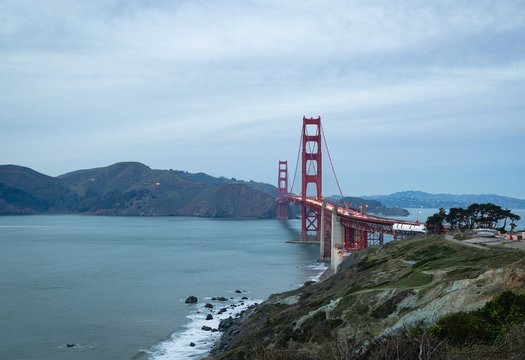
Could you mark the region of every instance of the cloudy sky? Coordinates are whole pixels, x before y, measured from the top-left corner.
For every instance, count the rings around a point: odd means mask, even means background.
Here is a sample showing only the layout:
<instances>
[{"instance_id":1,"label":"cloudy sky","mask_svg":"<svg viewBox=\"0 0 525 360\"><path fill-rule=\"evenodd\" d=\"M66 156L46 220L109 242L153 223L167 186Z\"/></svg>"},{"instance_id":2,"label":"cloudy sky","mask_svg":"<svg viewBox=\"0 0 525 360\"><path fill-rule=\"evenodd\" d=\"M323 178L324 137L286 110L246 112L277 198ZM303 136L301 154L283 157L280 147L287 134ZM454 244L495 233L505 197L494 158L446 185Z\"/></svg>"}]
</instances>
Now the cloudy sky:
<instances>
[{"instance_id":1,"label":"cloudy sky","mask_svg":"<svg viewBox=\"0 0 525 360\"><path fill-rule=\"evenodd\" d=\"M71 0L0 0L0 164L19 164L53 176L74 170L104 166L121 161L139 161L153 168L201 171L217 176L277 183L277 160L288 160L293 171L296 159L303 116L321 116L331 155L345 195L385 194L407 190L455 193L494 193L525 199L525 4L522 0L492 1L389 1L323 1L293 0L265 1ZM325 195L337 192L325 160Z\"/></svg>"}]
</instances>

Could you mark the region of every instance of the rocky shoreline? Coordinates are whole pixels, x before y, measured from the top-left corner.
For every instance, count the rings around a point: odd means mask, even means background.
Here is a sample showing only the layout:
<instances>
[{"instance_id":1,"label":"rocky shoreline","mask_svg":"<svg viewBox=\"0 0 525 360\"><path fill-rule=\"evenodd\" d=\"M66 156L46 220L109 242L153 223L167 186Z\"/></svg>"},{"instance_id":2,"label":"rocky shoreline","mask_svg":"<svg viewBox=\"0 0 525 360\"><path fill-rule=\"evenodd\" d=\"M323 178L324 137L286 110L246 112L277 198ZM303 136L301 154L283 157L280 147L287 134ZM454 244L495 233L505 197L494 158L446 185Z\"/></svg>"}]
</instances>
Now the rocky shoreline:
<instances>
[{"instance_id":1,"label":"rocky shoreline","mask_svg":"<svg viewBox=\"0 0 525 360\"><path fill-rule=\"evenodd\" d=\"M242 311L234 318L230 317L221 321L219 325L219 329L222 333L221 338L216 342L211 350L209 355L202 360L210 360L225 353L233 344L234 339L240 332L239 328L243 320L249 316L259 304L255 304Z\"/></svg>"},{"instance_id":2,"label":"rocky shoreline","mask_svg":"<svg viewBox=\"0 0 525 360\"><path fill-rule=\"evenodd\" d=\"M247 313L260 304L256 302L250 305L246 305L251 301L247 296L243 296L240 298L219 296L211 298L210 302L206 302L203 307L206 313L205 321L209 321L219 317L220 315L233 312L233 316L231 315L226 318L220 319L217 327L203 325L201 328L202 331L217 332L221 331L222 338L214 345L213 349L217 348L217 346L225 337L228 338L236 334L235 329L238 325L241 319L246 316ZM198 304L200 300L195 296L191 295L185 299L185 304ZM247 291L235 290L235 294L245 294ZM235 312L235 308L247 307L239 312ZM193 341L188 344L191 347L197 346ZM216 305L210 303L215 301ZM230 302L229 305L225 303Z\"/></svg>"}]
</instances>

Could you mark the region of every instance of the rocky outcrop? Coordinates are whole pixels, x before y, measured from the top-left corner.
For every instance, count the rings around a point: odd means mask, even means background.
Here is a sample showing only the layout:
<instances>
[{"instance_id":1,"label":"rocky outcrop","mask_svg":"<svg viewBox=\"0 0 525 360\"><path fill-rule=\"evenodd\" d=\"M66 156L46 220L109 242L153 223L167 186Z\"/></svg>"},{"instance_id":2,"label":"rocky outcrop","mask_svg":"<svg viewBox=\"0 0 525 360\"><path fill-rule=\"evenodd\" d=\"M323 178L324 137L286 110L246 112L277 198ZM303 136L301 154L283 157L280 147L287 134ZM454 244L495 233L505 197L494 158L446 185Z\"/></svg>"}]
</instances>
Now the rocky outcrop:
<instances>
[{"instance_id":1,"label":"rocky outcrop","mask_svg":"<svg viewBox=\"0 0 525 360\"><path fill-rule=\"evenodd\" d=\"M198 301L197 297L193 296L188 296L190 297L186 298L185 303L188 304L194 304L198 302Z\"/></svg>"}]
</instances>

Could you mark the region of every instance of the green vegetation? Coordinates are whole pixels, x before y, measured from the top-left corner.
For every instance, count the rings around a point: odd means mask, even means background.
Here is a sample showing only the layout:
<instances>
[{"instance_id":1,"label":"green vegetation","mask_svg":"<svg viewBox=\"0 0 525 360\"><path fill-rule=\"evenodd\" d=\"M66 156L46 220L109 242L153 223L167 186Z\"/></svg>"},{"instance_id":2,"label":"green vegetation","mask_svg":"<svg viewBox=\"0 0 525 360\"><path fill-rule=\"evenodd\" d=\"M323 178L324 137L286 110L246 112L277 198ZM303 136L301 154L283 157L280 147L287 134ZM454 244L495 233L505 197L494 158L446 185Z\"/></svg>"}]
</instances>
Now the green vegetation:
<instances>
[{"instance_id":1,"label":"green vegetation","mask_svg":"<svg viewBox=\"0 0 525 360\"><path fill-rule=\"evenodd\" d=\"M521 219L519 215L514 214L508 209L504 210L499 206L490 203L484 204L471 204L467 209L459 208L450 208L448 215L442 207L438 213L434 214L427 218L427 228L433 233L439 233L443 231L443 222L445 221L449 223L452 229L473 229L476 225L482 228L488 228L497 229L504 232L508 221L510 221L511 232L516 228L516 222Z\"/></svg>"},{"instance_id":2,"label":"green vegetation","mask_svg":"<svg viewBox=\"0 0 525 360\"><path fill-rule=\"evenodd\" d=\"M475 344L476 343L491 344L497 341L502 341L512 327L525 325L525 293L520 294L516 294L510 291L504 291L482 308L476 311L453 313L443 317L437 321L435 325L431 327L431 333L440 339L455 345Z\"/></svg>"},{"instance_id":3,"label":"green vegetation","mask_svg":"<svg viewBox=\"0 0 525 360\"><path fill-rule=\"evenodd\" d=\"M11 165L0 165L0 215L9 214L30 214L46 212L59 212L107 215L173 215L215 217L237 217L270 218L274 216L276 188L271 185L223 178L216 178L202 173L198 174L167 170L154 170L140 163L134 162L124 162L105 167L78 171L55 177L50 177L27 168Z\"/></svg>"},{"instance_id":4,"label":"green vegetation","mask_svg":"<svg viewBox=\"0 0 525 360\"><path fill-rule=\"evenodd\" d=\"M364 349L352 339L345 339L336 331L344 323L338 319L328 319L326 312L319 312L303 323L301 332L288 331L276 337L277 341L271 346L260 341L242 349L238 348L219 357L219 359L236 359L273 360L284 359L311 360L317 359L346 360L395 359L423 359L427 360L456 359L523 359L523 349L525 345L525 293L517 294L505 290L477 311L452 313L438 319L434 325L413 327L397 334L379 338L372 342ZM319 346L310 346L307 351L296 348L287 347L287 336L292 341L315 343ZM372 314L383 316L391 313L393 304L389 302L390 308L380 309L386 314L379 314L377 308Z\"/></svg>"},{"instance_id":5,"label":"green vegetation","mask_svg":"<svg viewBox=\"0 0 525 360\"><path fill-rule=\"evenodd\" d=\"M344 261L337 274L320 283L309 283L296 290L274 295L254 310L238 329L238 333L218 359L389 359L401 352L403 359L485 358L485 354L493 354L496 347L506 353L497 357L512 359L525 341L517 335L523 335L523 295L516 296L514 291L525 292L525 281L517 279L525 273L525 259L522 251L498 247L490 251L461 245L448 241L441 234L388 243L381 248L371 247L355 254ZM464 299L464 305L483 303L484 299L496 298L475 312L449 315L458 305L450 306L450 310L444 310L449 302ZM504 288L511 288L514 292L506 292L495 298ZM476 332L476 329L487 328L486 333ZM445 316L434 317L437 311ZM296 298L294 302L285 301L289 298Z\"/></svg>"}]
</instances>

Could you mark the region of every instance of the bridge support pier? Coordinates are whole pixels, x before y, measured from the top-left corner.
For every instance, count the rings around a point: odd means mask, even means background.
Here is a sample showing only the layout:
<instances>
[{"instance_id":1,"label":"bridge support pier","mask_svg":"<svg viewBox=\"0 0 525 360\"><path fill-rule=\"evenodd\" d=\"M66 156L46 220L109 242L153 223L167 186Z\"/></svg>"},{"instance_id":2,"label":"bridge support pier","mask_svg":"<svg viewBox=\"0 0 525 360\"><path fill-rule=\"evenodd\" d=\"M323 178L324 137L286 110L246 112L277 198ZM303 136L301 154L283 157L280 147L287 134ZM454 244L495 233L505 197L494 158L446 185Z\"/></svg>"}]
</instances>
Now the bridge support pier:
<instances>
[{"instance_id":1,"label":"bridge support pier","mask_svg":"<svg viewBox=\"0 0 525 360\"><path fill-rule=\"evenodd\" d=\"M324 253L325 239L324 235L326 230L326 225L324 216L325 214L326 206L326 202L323 202L321 209L320 220L321 220L320 227L320 260L324 260Z\"/></svg>"},{"instance_id":2,"label":"bridge support pier","mask_svg":"<svg viewBox=\"0 0 525 360\"><path fill-rule=\"evenodd\" d=\"M331 236L331 268L334 273L337 272L337 268L344 258L344 239L345 231L343 226L342 226L340 217L337 214L337 206L334 206L332 213L332 219L331 223L332 227Z\"/></svg>"}]
</instances>

